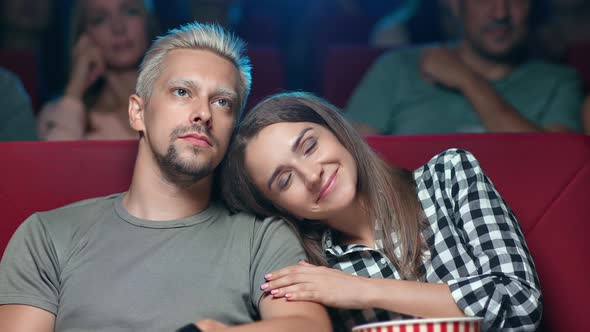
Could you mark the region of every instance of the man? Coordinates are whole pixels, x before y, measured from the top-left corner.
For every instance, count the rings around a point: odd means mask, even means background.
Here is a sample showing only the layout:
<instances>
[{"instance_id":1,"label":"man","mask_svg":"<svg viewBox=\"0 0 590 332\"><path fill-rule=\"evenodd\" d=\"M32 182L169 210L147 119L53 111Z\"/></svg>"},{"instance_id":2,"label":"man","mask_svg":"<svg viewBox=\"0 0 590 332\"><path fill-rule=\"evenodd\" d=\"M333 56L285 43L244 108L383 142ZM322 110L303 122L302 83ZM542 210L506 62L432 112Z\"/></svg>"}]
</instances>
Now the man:
<instances>
[{"instance_id":1,"label":"man","mask_svg":"<svg viewBox=\"0 0 590 332\"><path fill-rule=\"evenodd\" d=\"M269 220L262 221L245 214L229 215L227 210L211 199L213 173L225 154L238 114L245 103L250 87L250 66L243 54L243 43L216 26L193 24L171 32L155 42L142 63L135 94L129 98L129 117L132 128L139 132L138 154L130 188L126 193L82 201L53 211L35 214L26 220L16 232L6 250L0 268L0 331L126 331L130 330L171 331L194 320L202 331L329 331L330 324L325 310L319 305L265 297L260 289L265 274L279 267L297 263L304 255L296 238L283 223Z\"/></svg>"},{"instance_id":2,"label":"man","mask_svg":"<svg viewBox=\"0 0 590 332\"><path fill-rule=\"evenodd\" d=\"M353 95L347 107L346 115L363 134L426 134L488 131L493 132L563 132L580 130L581 85L573 70L537 61L525 60L531 0L448 0L453 12L462 22L465 37L454 47L431 47L398 51L383 56L369 71Z\"/></svg>"}]
</instances>

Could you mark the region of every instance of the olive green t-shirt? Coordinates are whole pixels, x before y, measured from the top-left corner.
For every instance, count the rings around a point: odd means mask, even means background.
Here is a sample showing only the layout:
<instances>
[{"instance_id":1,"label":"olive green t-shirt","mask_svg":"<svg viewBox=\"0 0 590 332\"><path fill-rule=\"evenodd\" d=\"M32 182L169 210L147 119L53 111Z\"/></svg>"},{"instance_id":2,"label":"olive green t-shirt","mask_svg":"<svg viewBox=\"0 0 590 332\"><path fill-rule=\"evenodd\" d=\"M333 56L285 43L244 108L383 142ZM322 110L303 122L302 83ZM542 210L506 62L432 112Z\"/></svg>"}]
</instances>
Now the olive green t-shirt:
<instances>
[{"instance_id":1,"label":"olive green t-shirt","mask_svg":"<svg viewBox=\"0 0 590 332\"><path fill-rule=\"evenodd\" d=\"M230 215L224 207L214 203L202 213L185 219L172 221L148 221L133 217L122 206L123 193L110 196L83 201L58 209L32 215L18 229L9 243L0 264L0 304L24 304L44 309L56 315L56 331L172 331L188 323L207 318L230 324L248 323L258 319L258 304L263 294L259 287L264 281L265 274L282 267L296 263L305 256L298 239L281 220L260 220L246 214Z\"/></svg>"},{"instance_id":2,"label":"olive green t-shirt","mask_svg":"<svg viewBox=\"0 0 590 332\"><path fill-rule=\"evenodd\" d=\"M440 85L428 82L422 78L419 68L420 55L423 49L417 48L396 50L384 55L370 68L353 94L346 108L345 117L352 121L367 125L383 134L446 134L468 132L484 132L485 129L477 113L467 99L459 92ZM520 66L504 79L490 82L497 92L524 117L536 125L543 126L555 124L562 125L577 131L581 131L581 120L580 111L583 98L581 83L574 70L563 66L532 60Z\"/></svg>"}]
</instances>

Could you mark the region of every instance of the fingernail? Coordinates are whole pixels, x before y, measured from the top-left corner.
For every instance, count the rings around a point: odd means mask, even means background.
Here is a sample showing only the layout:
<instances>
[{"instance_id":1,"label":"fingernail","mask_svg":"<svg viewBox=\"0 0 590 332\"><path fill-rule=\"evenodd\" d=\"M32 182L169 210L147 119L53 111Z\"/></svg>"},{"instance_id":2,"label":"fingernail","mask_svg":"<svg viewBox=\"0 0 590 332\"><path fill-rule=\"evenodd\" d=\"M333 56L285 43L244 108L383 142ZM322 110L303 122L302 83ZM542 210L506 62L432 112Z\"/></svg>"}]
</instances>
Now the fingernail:
<instances>
[{"instance_id":1,"label":"fingernail","mask_svg":"<svg viewBox=\"0 0 590 332\"><path fill-rule=\"evenodd\" d=\"M263 277L266 279L268 279L272 277L272 274L270 273L268 274L267 274Z\"/></svg>"},{"instance_id":2,"label":"fingernail","mask_svg":"<svg viewBox=\"0 0 590 332\"><path fill-rule=\"evenodd\" d=\"M270 291L271 295L272 293L273 295L278 293L278 290L276 289L274 289Z\"/></svg>"},{"instance_id":3,"label":"fingernail","mask_svg":"<svg viewBox=\"0 0 590 332\"><path fill-rule=\"evenodd\" d=\"M286 298L290 298L291 296L291 294L288 294L288 293L283 296Z\"/></svg>"},{"instance_id":4,"label":"fingernail","mask_svg":"<svg viewBox=\"0 0 590 332\"><path fill-rule=\"evenodd\" d=\"M264 283L266 284L262 284L260 287L261 290L264 290L268 288L269 287L268 283Z\"/></svg>"}]
</instances>

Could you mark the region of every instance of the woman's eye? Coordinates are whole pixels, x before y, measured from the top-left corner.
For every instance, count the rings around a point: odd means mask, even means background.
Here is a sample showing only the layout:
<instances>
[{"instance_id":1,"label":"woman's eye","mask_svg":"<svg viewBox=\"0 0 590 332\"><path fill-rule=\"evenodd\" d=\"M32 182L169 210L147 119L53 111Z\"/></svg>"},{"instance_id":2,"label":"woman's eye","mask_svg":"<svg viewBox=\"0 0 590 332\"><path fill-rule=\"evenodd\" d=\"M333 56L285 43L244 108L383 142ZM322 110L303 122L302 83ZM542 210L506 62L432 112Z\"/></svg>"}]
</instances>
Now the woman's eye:
<instances>
[{"instance_id":1,"label":"woman's eye","mask_svg":"<svg viewBox=\"0 0 590 332\"><path fill-rule=\"evenodd\" d=\"M303 145L303 151L305 155L307 155L311 153L316 149L317 145L317 139L312 137L306 140L305 141Z\"/></svg>"},{"instance_id":2,"label":"woman's eye","mask_svg":"<svg viewBox=\"0 0 590 332\"><path fill-rule=\"evenodd\" d=\"M279 182L278 182L280 191L281 190L283 190L289 185L291 178L292 174L293 173L289 172L284 174L279 178Z\"/></svg>"},{"instance_id":3,"label":"woman's eye","mask_svg":"<svg viewBox=\"0 0 590 332\"><path fill-rule=\"evenodd\" d=\"M89 23L90 21L90 25L97 26L105 22L106 21L106 17L103 15L98 15L90 18Z\"/></svg>"},{"instance_id":4,"label":"woman's eye","mask_svg":"<svg viewBox=\"0 0 590 332\"><path fill-rule=\"evenodd\" d=\"M173 94L176 96L180 97L184 97L188 96L188 91L182 88L177 88L173 90Z\"/></svg>"}]
</instances>

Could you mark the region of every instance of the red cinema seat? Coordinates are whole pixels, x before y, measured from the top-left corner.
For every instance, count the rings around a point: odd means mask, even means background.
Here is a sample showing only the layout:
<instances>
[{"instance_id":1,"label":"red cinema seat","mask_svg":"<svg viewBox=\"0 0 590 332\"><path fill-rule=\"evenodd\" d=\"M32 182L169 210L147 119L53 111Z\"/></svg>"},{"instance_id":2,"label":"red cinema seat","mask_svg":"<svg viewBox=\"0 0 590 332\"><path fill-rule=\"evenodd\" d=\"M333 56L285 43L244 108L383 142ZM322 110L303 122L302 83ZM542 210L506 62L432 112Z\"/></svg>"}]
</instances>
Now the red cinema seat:
<instances>
[{"instance_id":1,"label":"red cinema seat","mask_svg":"<svg viewBox=\"0 0 590 332\"><path fill-rule=\"evenodd\" d=\"M370 66L378 57L384 53L386 49L355 45L332 46L327 49L323 63L323 71L322 96L335 105L341 108L345 107L354 90L359 83Z\"/></svg>"},{"instance_id":2,"label":"red cinema seat","mask_svg":"<svg viewBox=\"0 0 590 332\"><path fill-rule=\"evenodd\" d=\"M590 320L587 316L590 293L588 254L590 250L589 232L590 198L590 136L575 134L473 134L469 135L395 136L367 136L368 143L389 162L412 170L425 163L434 155L448 148L461 148L472 152L519 220L535 263L541 284L544 306L542 331L590 331ZM3 157L0 169L0 208L3 213L0 223L0 253L4 250L8 240L20 223L33 212L51 209L86 198L124 191L128 188L137 149L136 142L111 142L84 141L80 142L0 142L0 153Z\"/></svg>"}]
</instances>

